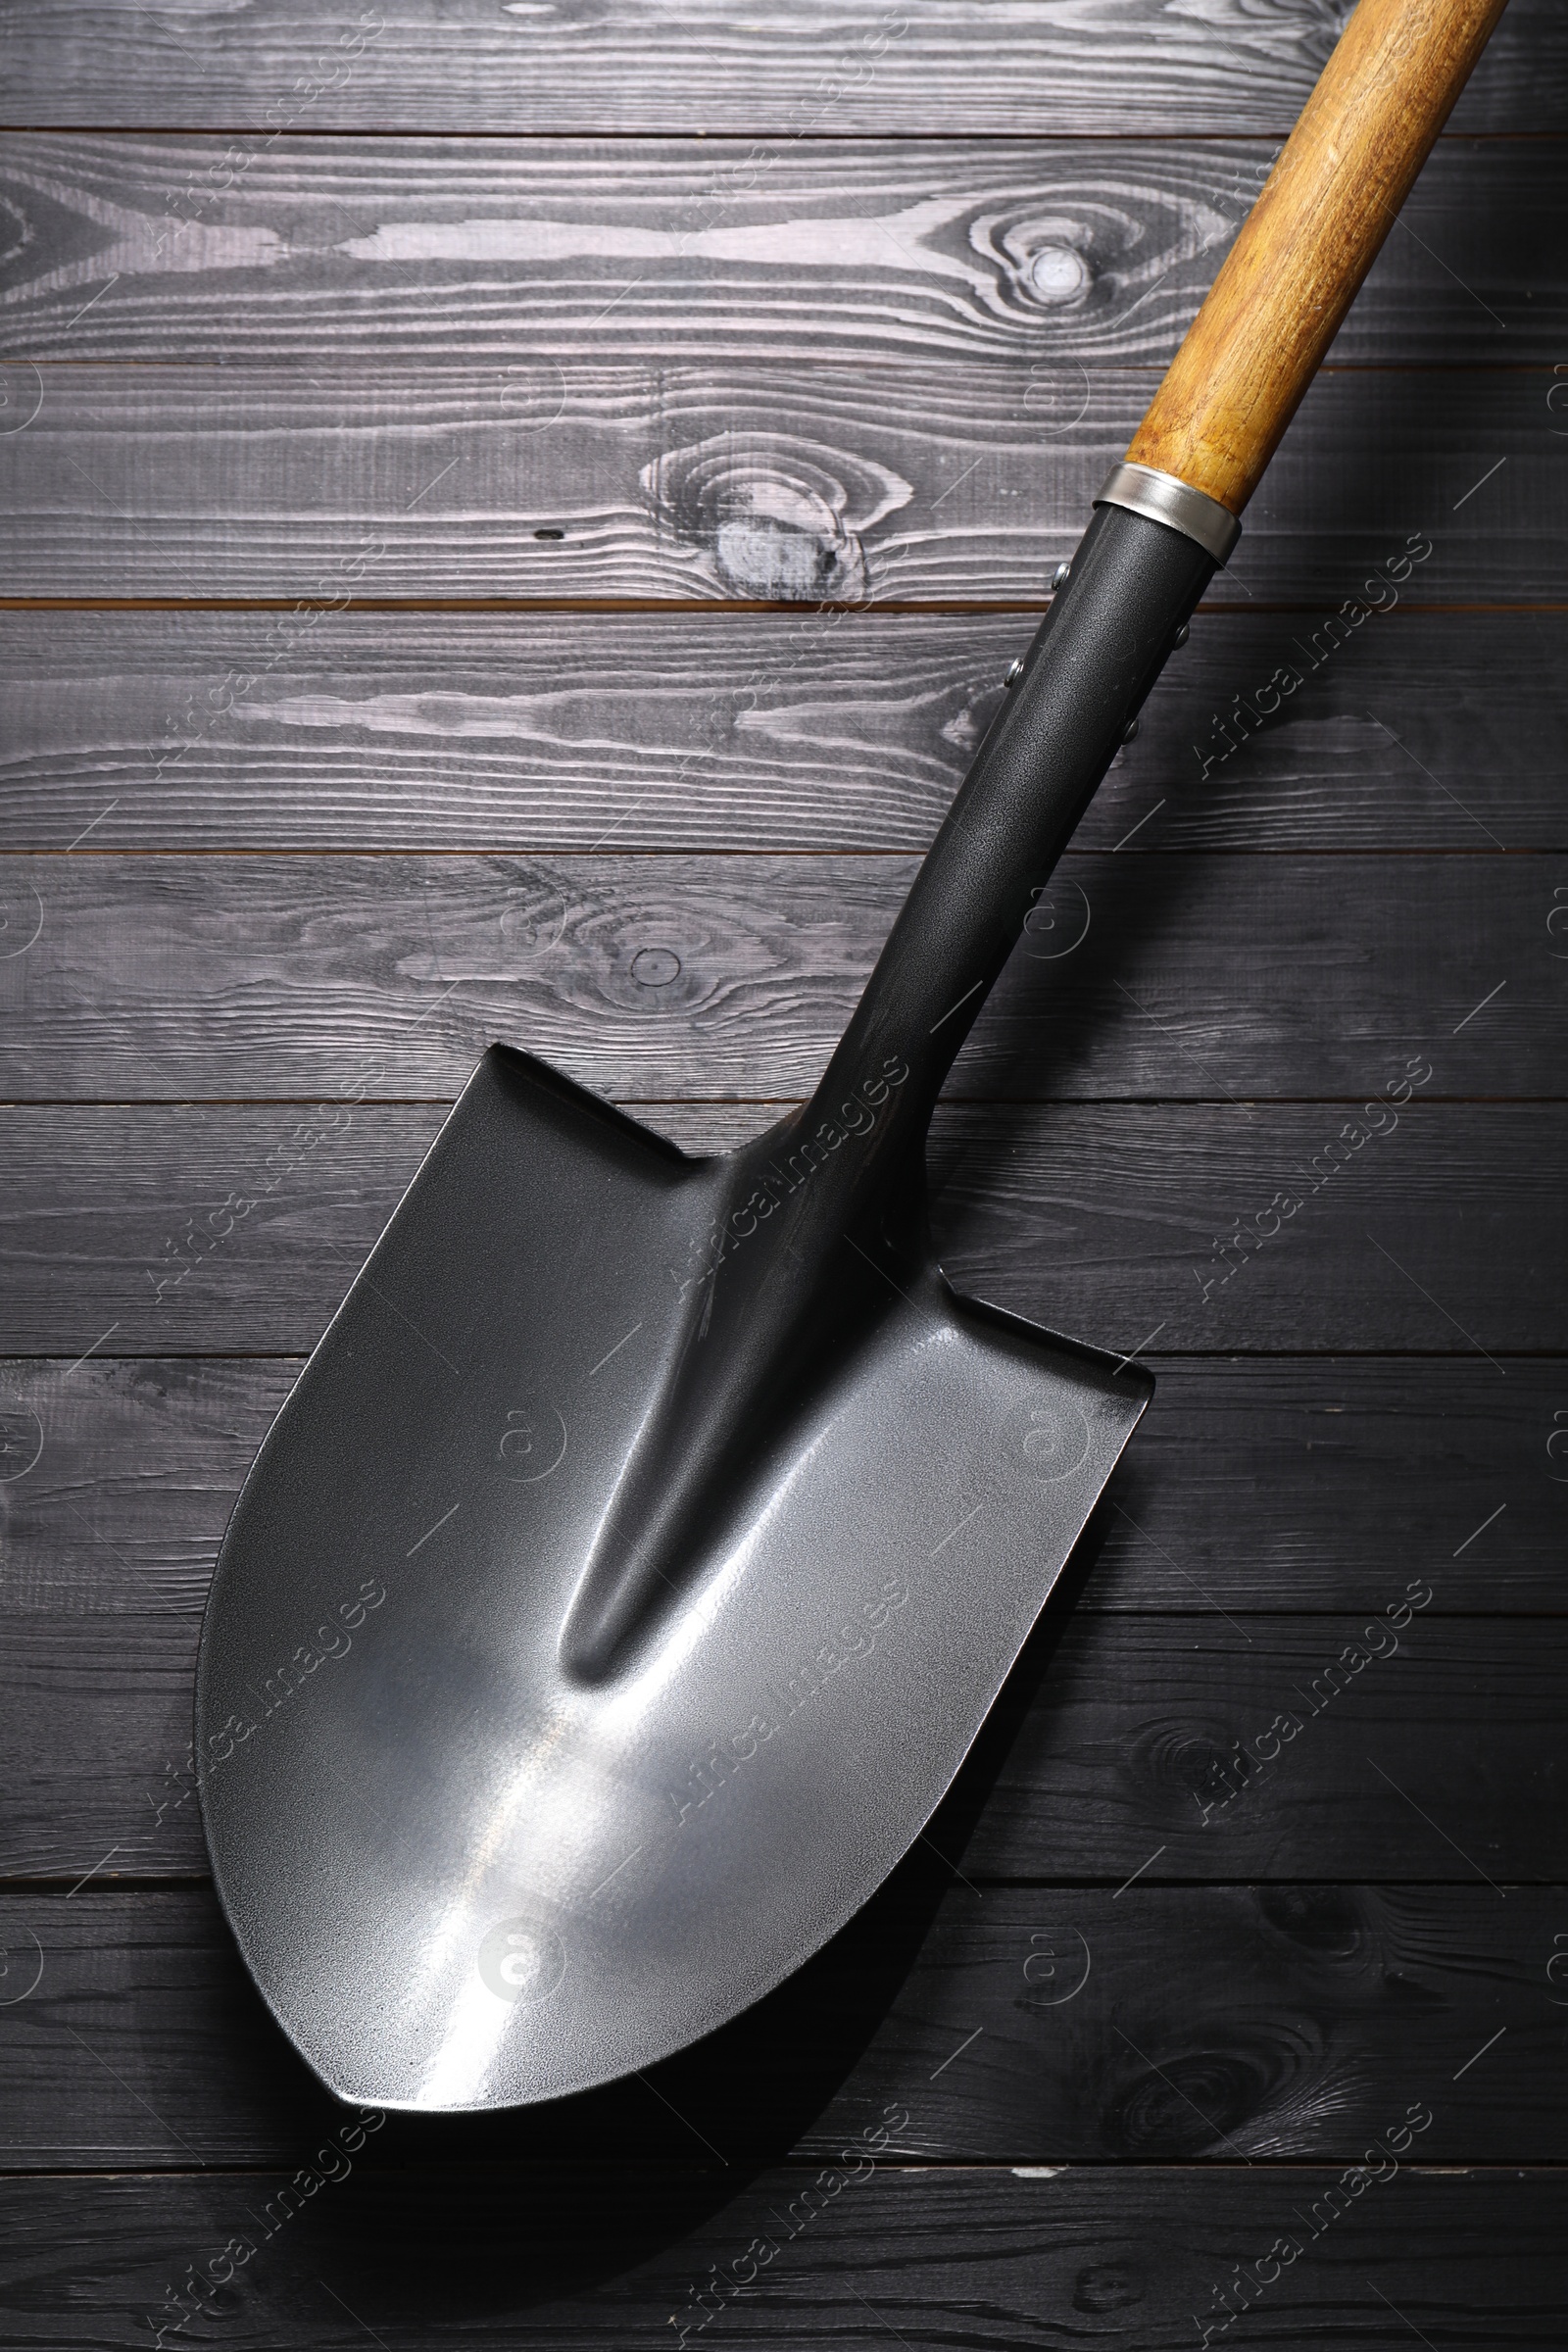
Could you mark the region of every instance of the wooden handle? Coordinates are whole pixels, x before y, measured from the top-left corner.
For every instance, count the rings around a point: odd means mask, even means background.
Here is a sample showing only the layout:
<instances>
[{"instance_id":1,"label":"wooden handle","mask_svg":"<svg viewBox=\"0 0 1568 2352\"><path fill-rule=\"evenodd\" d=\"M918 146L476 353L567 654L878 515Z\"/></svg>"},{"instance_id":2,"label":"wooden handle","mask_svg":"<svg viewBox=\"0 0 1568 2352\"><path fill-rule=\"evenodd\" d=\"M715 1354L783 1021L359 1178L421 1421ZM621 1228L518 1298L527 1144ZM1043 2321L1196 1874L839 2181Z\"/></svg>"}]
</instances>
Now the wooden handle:
<instances>
[{"instance_id":1,"label":"wooden handle","mask_svg":"<svg viewBox=\"0 0 1568 2352\"><path fill-rule=\"evenodd\" d=\"M1506 0L1360 0L1127 452L1129 461L1172 474L1241 515L1499 16Z\"/></svg>"}]
</instances>

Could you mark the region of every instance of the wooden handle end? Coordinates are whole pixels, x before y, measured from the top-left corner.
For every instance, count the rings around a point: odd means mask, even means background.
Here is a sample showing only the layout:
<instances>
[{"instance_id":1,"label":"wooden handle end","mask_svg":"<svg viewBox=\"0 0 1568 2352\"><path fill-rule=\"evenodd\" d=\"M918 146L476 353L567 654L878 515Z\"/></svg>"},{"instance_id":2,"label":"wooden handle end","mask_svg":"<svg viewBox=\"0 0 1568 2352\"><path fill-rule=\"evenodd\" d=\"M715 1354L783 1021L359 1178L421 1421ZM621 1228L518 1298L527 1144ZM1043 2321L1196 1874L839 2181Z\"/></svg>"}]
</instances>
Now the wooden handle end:
<instances>
[{"instance_id":1,"label":"wooden handle end","mask_svg":"<svg viewBox=\"0 0 1568 2352\"><path fill-rule=\"evenodd\" d=\"M1361 0L1126 454L1129 461L1175 476L1241 515L1504 6L1506 0Z\"/></svg>"}]
</instances>

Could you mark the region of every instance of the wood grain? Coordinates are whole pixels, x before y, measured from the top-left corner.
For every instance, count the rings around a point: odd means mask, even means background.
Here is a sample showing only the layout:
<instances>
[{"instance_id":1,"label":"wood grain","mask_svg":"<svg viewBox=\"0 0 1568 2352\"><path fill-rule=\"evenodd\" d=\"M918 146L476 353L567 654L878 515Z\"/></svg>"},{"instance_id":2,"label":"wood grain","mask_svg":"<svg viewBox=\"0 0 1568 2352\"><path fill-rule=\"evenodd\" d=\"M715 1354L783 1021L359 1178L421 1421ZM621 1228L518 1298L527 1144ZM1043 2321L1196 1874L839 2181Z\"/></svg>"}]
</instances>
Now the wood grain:
<instances>
[{"instance_id":1,"label":"wood grain","mask_svg":"<svg viewBox=\"0 0 1568 2352\"><path fill-rule=\"evenodd\" d=\"M1177 476L1241 515L1248 505L1505 5L1505 0L1360 0L1262 192L1229 250L1195 321L1128 450L1129 459Z\"/></svg>"},{"instance_id":2,"label":"wood grain","mask_svg":"<svg viewBox=\"0 0 1568 2352\"><path fill-rule=\"evenodd\" d=\"M811 355L860 363L959 358L1025 364L1027 416L1046 442L1079 412L1086 368L1169 363L1274 156L1271 142L814 140L766 150L742 141L392 140L326 136L208 140L14 133L0 156L0 195L15 247L0 289L0 358L16 363L170 359L172 314L182 360L466 359L508 360L511 418L519 436L540 428L563 389L552 360L791 362L808 320ZM1450 139L1435 155L1335 352L1339 365L1553 364L1568 320L1562 178L1553 145Z\"/></svg>"},{"instance_id":3,"label":"wood grain","mask_svg":"<svg viewBox=\"0 0 1568 2352\"><path fill-rule=\"evenodd\" d=\"M0 963L0 1068L11 1100L156 1100L172 1091L196 1098L453 1098L492 1038L523 1043L599 1092L629 1100L801 1097L810 1089L847 1022L917 866L911 858L617 855L587 858L159 858L78 853L0 862L5 936L32 943ZM1402 860L1182 855L1068 853L961 1055L949 1090L956 1098L1358 1099L1382 1094L1410 1065L1437 1094L1561 1098L1560 1034L1568 1000L1568 858L1497 855Z\"/></svg>"},{"instance_id":4,"label":"wood grain","mask_svg":"<svg viewBox=\"0 0 1568 2352\"><path fill-rule=\"evenodd\" d=\"M169 2299L194 2272L222 2341L242 2352L338 2352L355 2340L340 2305L393 2345L402 2337L437 2352L652 2352L712 2312L731 2339L855 2352L892 2328L916 2352L945 2352L957 2331L981 2352L1028 2339L1136 2331L1139 2352L1189 2352L1198 2313L1218 2320L1217 2281L1247 2278L1282 2237L1298 2250L1233 2342L1299 2345L1332 2337L1338 2352L1389 2352L1389 2299L1446 2352L1557 2352L1566 2309L1559 2253L1565 2206L1560 2171L1430 2172L1406 2166L1371 2193L1335 2192L1343 2168L1294 2165L1216 2173L1158 2167L1079 2168L1052 2177L951 2165L902 2172L894 2161L866 2172L858 2144L833 2168L772 2166L737 2181L695 2145L685 2166L469 2162L461 2152L405 2171L378 2154L399 2144L401 2124L392 2118L349 2160L322 2141L301 2142L276 2173L19 2181L10 2186L0 2288L26 2352L83 2344L123 2352L180 2315ZM715 2273L732 2291L753 2238L769 2250L760 2284L732 2301L713 2287ZM210 2264L232 2238L249 2250L235 2283L215 2300ZM299 2209L279 2197L299 2170L318 2186ZM70 2304L44 2296L39 2277L70 2283ZM1412 2089L1384 2127L1421 2101Z\"/></svg>"},{"instance_id":5,"label":"wood grain","mask_svg":"<svg viewBox=\"0 0 1568 2352\"><path fill-rule=\"evenodd\" d=\"M1400 1127L1381 1163L1363 1154L1354 1173L1326 1174L1325 1147L1343 1128L1319 1106L1125 1107L1000 1110L956 1106L933 1140L934 1220L951 1275L959 1286L1056 1327L1135 1348L1155 1332L1161 1348L1365 1351L1391 1346L1432 1353L1516 1347L1553 1351L1561 1343L1562 1202L1551 1172L1556 1110L1494 1104L1460 1107L1430 1102ZM1281 1232L1253 1247L1245 1236L1265 1231L1274 1195L1281 1194Z\"/></svg>"},{"instance_id":6,"label":"wood grain","mask_svg":"<svg viewBox=\"0 0 1568 2352\"><path fill-rule=\"evenodd\" d=\"M1346 1615L1070 1614L1070 1594L1050 1600L1033 1643L928 1835L936 1853L972 1880L1087 1881L1114 1888L1136 1873L1172 1882L1382 1881L1501 1886L1568 1882L1568 1761L1560 1729L1568 1630L1562 1619L1454 1618L1424 1609L1396 1634L1386 1612L1444 1585L1444 1563L1389 1561L1376 1593ZM43 1612L8 1622L8 1701L0 1741L8 1798L0 1834L0 1876L73 1882L182 1878L205 1869L200 1821L176 1800L188 1769L197 1613L149 1642L144 1598L133 1616L114 1607L65 1623Z\"/></svg>"},{"instance_id":7,"label":"wood grain","mask_svg":"<svg viewBox=\"0 0 1568 2352\"><path fill-rule=\"evenodd\" d=\"M1557 1719L1565 1657L1548 1623L1414 1618L1397 1653L1353 1674L1347 1657L1389 1642L1387 1608L1442 1583L1441 1565L1407 1580L1391 1561L1384 1608L1345 1619L1221 1621L1102 1616L1069 1621L1036 1685L1024 1674L1008 1693L1018 1724L1008 1746L1005 1701L976 1755L968 1824L961 1788L930 1833L939 1851L971 1876L1125 1879L1139 1870L1174 1879L1369 1878L1470 1881L1505 1907L1502 1884L1544 1875L1560 1847L1555 1824L1568 1770Z\"/></svg>"},{"instance_id":8,"label":"wood grain","mask_svg":"<svg viewBox=\"0 0 1568 2352\"><path fill-rule=\"evenodd\" d=\"M1152 371L1097 369L1082 416L1047 439L1031 416L1024 361L863 368L565 365L553 423L519 435L508 365L351 365L325 357L310 368L72 366L25 376L31 422L0 438L0 522L8 536L10 598L402 600L746 600L803 606L982 601L1041 604L1051 572L1081 537L1092 500L1155 387ZM1552 603L1560 597L1564 482L1549 371L1324 371L1214 599L1343 607ZM280 613L276 641L294 659L332 618ZM1432 546L1396 591L1376 567L1406 561L1407 544Z\"/></svg>"},{"instance_id":9,"label":"wood grain","mask_svg":"<svg viewBox=\"0 0 1568 2352\"><path fill-rule=\"evenodd\" d=\"M653 2077L668 2107L635 2080L540 2111L466 2123L468 2159L591 2160L610 2147L623 2160L682 2164L706 2139L734 2166L789 2157L825 2163L896 2106L907 2113L902 2151L917 2159L1020 2164L1358 2160L1424 2089L1433 2120L1415 2144L1422 2161L1524 2162L1557 2155L1562 1986L1548 1973L1568 1890L1375 1886L1163 1887L963 1888L923 1853L790 1986ZM7 2128L0 2159L9 2173L284 2164L342 2117L265 2012L208 1888L123 1892L91 1883L75 1897L31 1888L0 1895L1 1994L11 2002L0 2061ZM436 2159L448 2132L409 2118L397 2128L403 2162ZM61 2052L74 2019L89 2047ZM1454 2082L1455 2072L1491 2037L1495 2046ZM1173 2016L1172 1977L1191 1993Z\"/></svg>"},{"instance_id":10,"label":"wood grain","mask_svg":"<svg viewBox=\"0 0 1568 2352\"><path fill-rule=\"evenodd\" d=\"M1558 1359L1505 1358L1502 1377L1481 1357L1465 1360L1209 1358L1159 1356L1156 1391L1089 1544L1079 1609L1166 1612L1351 1610L1382 1592L1391 1557L1444 1569L1433 1612L1565 1614L1568 1600L1561 1563L1568 1492L1568 1453L1559 1419L1566 1379ZM115 1358L116 1334L88 1362L0 1362L0 1411L13 1438L0 1508L4 1614L51 1616L68 1644L74 1622L113 1613L131 1651L152 1656L202 1609L213 1559L245 1470L299 1372L299 1359ZM18 1476L42 1435L42 1453Z\"/></svg>"},{"instance_id":11,"label":"wood grain","mask_svg":"<svg viewBox=\"0 0 1568 2352\"><path fill-rule=\"evenodd\" d=\"M1423 1102L1417 1098L1394 1132L1341 1161L1323 1154L1346 1122L1338 1105L949 1105L939 1111L930 1154L935 1233L948 1273L959 1288L1116 1352L1150 1343L1152 1353L1554 1353L1562 1345L1566 1209L1558 1173L1568 1135L1562 1106ZM109 1354L302 1353L312 1348L413 1176L445 1112L443 1104L359 1105L333 1125L327 1105L188 1106L10 1108L0 1113L0 1231L9 1262L5 1351L74 1358L97 1341ZM770 1123L771 1107L662 1104L643 1115L690 1150L725 1148ZM1282 1189L1302 1204L1270 1238L1219 1250L1240 1217L1251 1231ZM256 1204L224 1233L239 1197Z\"/></svg>"},{"instance_id":12,"label":"wood grain","mask_svg":"<svg viewBox=\"0 0 1568 2352\"><path fill-rule=\"evenodd\" d=\"M1278 0L1264 12L1237 0L1175 16L1157 0L1080 0L1069 10L1038 0L978 18L973 0L924 0L849 19L828 0L798 0L785 17L683 0L637 0L611 13L577 0L541 10L498 12L481 0L403 0L382 9L254 0L239 13L216 0L185 0L176 17L157 13L130 42L113 0L58 0L42 15L25 0L5 0L0 25L7 56L6 119L14 123L204 127L264 137L273 128L525 132L728 132L783 145L829 131L1125 134L1126 130L1288 133L1339 30L1339 13L1323 0ZM1568 85L1568 53L1554 0L1516 0L1457 118L1465 127L1506 131L1560 127Z\"/></svg>"},{"instance_id":13,"label":"wood grain","mask_svg":"<svg viewBox=\"0 0 1568 2352\"><path fill-rule=\"evenodd\" d=\"M0 829L9 850L227 851L457 850L521 853L672 850L923 852L1002 697L1004 669L1032 633L1033 617L831 616L334 613L286 659L268 614L0 612ZM1077 831L1079 847L1176 850L1568 850L1568 615L1422 614L1413 626L1401 609L1318 657L1296 614L1203 613ZM1303 683L1222 760L1216 724L1289 663Z\"/></svg>"}]
</instances>

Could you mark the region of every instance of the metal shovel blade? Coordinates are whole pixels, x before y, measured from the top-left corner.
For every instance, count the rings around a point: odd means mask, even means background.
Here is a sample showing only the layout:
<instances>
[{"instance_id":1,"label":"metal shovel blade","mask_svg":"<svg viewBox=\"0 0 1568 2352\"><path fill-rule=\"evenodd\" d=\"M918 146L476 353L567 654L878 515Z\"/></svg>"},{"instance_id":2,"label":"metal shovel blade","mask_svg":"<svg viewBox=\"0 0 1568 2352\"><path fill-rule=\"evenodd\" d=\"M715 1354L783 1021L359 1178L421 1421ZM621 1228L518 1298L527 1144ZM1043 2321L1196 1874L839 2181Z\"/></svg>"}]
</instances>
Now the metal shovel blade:
<instances>
[{"instance_id":1,"label":"metal shovel blade","mask_svg":"<svg viewBox=\"0 0 1568 2352\"><path fill-rule=\"evenodd\" d=\"M738 1154L694 1160L527 1057L496 1048L483 1060L262 1448L223 1542L204 1634L196 1703L203 1807L220 1894L248 1965L279 2021L317 2073L341 2096L406 2109L480 2109L546 2100L651 2064L764 1995L842 1926L906 1852L947 1789L1147 1400L1147 1376L954 1294L912 1220L898 1248L843 1237L842 1260L749 1435L708 1463L705 1508L661 1549L596 1570L651 1435L717 1332L711 1300L757 1283L741 1323L751 1329L791 1250L790 1222L833 1177L784 1130Z\"/></svg>"}]
</instances>

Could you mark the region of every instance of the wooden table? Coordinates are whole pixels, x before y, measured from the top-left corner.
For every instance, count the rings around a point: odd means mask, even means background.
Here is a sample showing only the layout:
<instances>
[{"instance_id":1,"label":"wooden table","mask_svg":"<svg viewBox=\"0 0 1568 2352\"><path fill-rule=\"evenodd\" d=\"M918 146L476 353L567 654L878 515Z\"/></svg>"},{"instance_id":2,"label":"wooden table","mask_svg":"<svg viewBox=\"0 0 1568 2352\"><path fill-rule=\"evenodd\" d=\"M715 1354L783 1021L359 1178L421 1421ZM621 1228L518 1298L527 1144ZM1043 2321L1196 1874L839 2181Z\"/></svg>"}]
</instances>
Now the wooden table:
<instances>
[{"instance_id":1,"label":"wooden table","mask_svg":"<svg viewBox=\"0 0 1568 2352\"><path fill-rule=\"evenodd\" d=\"M960 1286L1154 1365L1159 1394L1055 1606L930 1840L828 1954L712 2043L622 2087L511 2119L356 2122L314 2087L250 1992L211 1900L189 1769L190 1678L206 1576L245 1464L482 1046L525 1043L694 1147L748 1135L810 1084L1083 520L1327 51L1338 4L906 0L882 13L680 0L396 0L321 14L287 0L8 4L0 190L0 501L7 532L1 934L3 1805L4 2346L1557 2346L1563 2341L1568 1813L1564 1805L1564 999L1568 984L1564 531L1568 22L1550 0L1515 0L1163 689L1062 865L1048 952L1017 957L956 1069L931 1149L944 1260Z\"/></svg>"}]
</instances>

